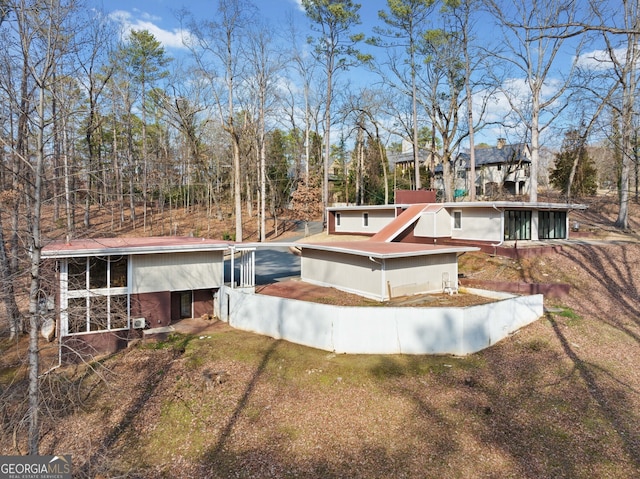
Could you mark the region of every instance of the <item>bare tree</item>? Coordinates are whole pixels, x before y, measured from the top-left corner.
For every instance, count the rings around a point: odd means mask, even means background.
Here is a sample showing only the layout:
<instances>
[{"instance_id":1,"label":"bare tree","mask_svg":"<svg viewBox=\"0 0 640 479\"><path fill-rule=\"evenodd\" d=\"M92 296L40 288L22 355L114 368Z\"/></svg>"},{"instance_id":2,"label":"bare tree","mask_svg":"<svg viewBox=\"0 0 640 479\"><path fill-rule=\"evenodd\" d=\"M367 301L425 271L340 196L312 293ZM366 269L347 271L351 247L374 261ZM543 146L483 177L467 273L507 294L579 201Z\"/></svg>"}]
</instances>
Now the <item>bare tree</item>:
<instances>
[{"instance_id":1,"label":"bare tree","mask_svg":"<svg viewBox=\"0 0 640 479\"><path fill-rule=\"evenodd\" d=\"M202 75L209 79L220 119L230 137L233 155L233 186L235 217L235 241L243 241L241 184L242 175L241 166L241 131L238 124L235 103L237 93L236 89L238 82L242 80L244 75L242 40L247 30L254 21L255 15L255 6L246 0L219 0L217 10L218 20L191 21L190 25L193 35L185 40L194 57ZM219 87L218 68L222 70L224 92Z\"/></svg>"},{"instance_id":2,"label":"bare tree","mask_svg":"<svg viewBox=\"0 0 640 479\"><path fill-rule=\"evenodd\" d=\"M622 9L612 13L603 10L599 2L592 2L596 18L599 22L595 29L601 33L605 46L604 53L608 69L613 72L615 92L613 95L605 94L604 99L616 113L615 118L619 118L620 126L620 133L619 140L614 145L621 160L621 168L619 180L619 190L620 194L618 215L615 224L619 228L625 229L629 228L629 217L630 179L632 166L636 160L636 138L635 128L637 113L638 62L640 58L640 50L638 43L640 36L640 5L637 0L622 0ZM621 24L610 25L610 19Z\"/></svg>"},{"instance_id":3,"label":"bare tree","mask_svg":"<svg viewBox=\"0 0 640 479\"><path fill-rule=\"evenodd\" d=\"M41 218L45 187L46 148L48 129L52 121L49 103L56 79L55 72L56 66L68 52L73 30L71 14L77 7L73 1L16 0L11 6L12 17L8 21L17 41L16 47L22 61L23 76L33 88L28 102L33 102L35 110L24 110L25 120L30 125L28 139L33 145L33 154L28 156L18 153L19 160L26 164L24 194L29 235L27 241L29 256L29 301L28 404L27 421L29 425L28 454L38 454L40 437L39 360L39 350L38 339L42 313L42 304L40 268L42 244Z\"/></svg>"},{"instance_id":4,"label":"bare tree","mask_svg":"<svg viewBox=\"0 0 640 479\"><path fill-rule=\"evenodd\" d=\"M614 156L620 158L619 190L620 196L618 216L614 225L624 229L628 228L628 209L631 169L632 165L635 161L635 125L638 77L637 65L640 55L638 45L640 26L639 3L635 0L622 0L622 9L617 5L591 0L589 4L588 12L584 12L584 18L579 18L573 14L577 5L573 2L568 2L565 10L559 10L556 15L548 17L546 22L528 25L525 29L530 40L539 44L552 45L560 45L563 41L577 37L584 40L589 33L598 33L604 45L604 50L596 50L581 59L583 70L598 70L606 74L596 75L598 82L582 82L581 88L589 92L596 100L592 102L595 106L592 118L585 131L589 131L600 114L610 108L613 112L614 126L613 130L619 132L610 136L616 150ZM603 85L599 90L593 86L598 84Z\"/></svg>"},{"instance_id":5,"label":"bare tree","mask_svg":"<svg viewBox=\"0 0 640 479\"><path fill-rule=\"evenodd\" d=\"M366 134L371 144L375 146L381 163L380 166L383 176L384 188L384 204L389 204L389 166L383 141L381 137L381 132L385 127L385 121L387 118L385 112L388 103L393 102L384 90L376 90L365 88L354 94L350 95L345 106L348 110L347 115L351 113L355 114L357 127ZM364 146L363 140L361 140L362 146Z\"/></svg>"},{"instance_id":6,"label":"bare tree","mask_svg":"<svg viewBox=\"0 0 640 479\"><path fill-rule=\"evenodd\" d=\"M308 182L310 177L311 137L311 126L312 120L317 125L317 120L320 101L314 102L315 106L312 105L312 90L314 83L315 64L311 55L307 54L299 44L299 35L296 26L291 18L289 18L289 37L292 47L291 54L290 71L294 72L297 81L302 82L304 110L304 135L303 139L304 149L304 181ZM288 84L289 114L289 121L292 128L297 130L297 114L296 101L297 95L293 92L298 86L292 81Z\"/></svg>"},{"instance_id":7,"label":"bare tree","mask_svg":"<svg viewBox=\"0 0 640 479\"><path fill-rule=\"evenodd\" d=\"M329 187L329 161L331 149L331 119L334 82L337 72L349 68L360 60L365 60L354 46L365 37L361 34L351 34L351 29L360 22L359 11L360 5L349 0L341 2L334 2L330 0L302 0L302 4L308 17L312 22L312 26L319 34L315 42L315 56L319 63L323 65L326 77L326 91L324 119L324 155L323 159L324 171L322 189L323 206L325 210L328 205Z\"/></svg>"},{"instance_id":8,"label":"bare tree","mask_svg":"<svg viewBox=\"0 0 640 479\"><path fill-rule=\"evenodd\" d=\"M505 38L505 53L495 53L495 58L500 64L512 67L515 71L510 83L502 83L500 91L508 101L512 111L519 122L525 126L531 143L530 202L537 202L539 155L541 140L540 136L568 105L566 95L576 65L575 61L583 44L579 41L573 49L574 60L567 70L566 60L559 58L568 34L574 30L569 25L577 20L577 16L580 12L578 2L571 0L520 0L512 1L486 0L486 4L492 15L496 18ZM565 73L560 77L552 78L561 61ZM546 29L546 35L540 35L539 29ZM524 86L524 91L519 87L520 83Z\"/></svg>"},{"instance_id":9,"label":"bare tree","mask_svg":"<svg viewBox=\"0 0 640 479\"><path fill-rule=\"evenodd\" d=\"M419 45L423 35L427 29L427 20L434 11L436 4L435 0L387 0L389 11L379 11L378 15L387 26L384 28L375 26L374 31L379 37L371 39L370 43L384 48L388 56L383 68L376 68L380 72L389 72L383 73L384 81L403 94L409 96L411 101L411 117L406 129L413 146L413 159L414 163L415 189L421 189L419 149L419 119L418 110L419 98L417 77L420 65L419 54Z\"/></svg>"},{"instance_id":10,"label":"bare tree","mask_svg":"<svg viewBox=\"0 0 640 479\"><path fill-rule=\"evenodd\" d=\"M468 128L469 150L470 161L469 168L469 183L470 187L469 196L470 201L475 201L476 191L475 134L473 107L473 90L471 80L472 74L477 70L479 51L472 52L471 38L472 32L472 12L480 6L478 0L464 0L462 1L454 0L445 2L450 9L453 16L457 22L457 27L460 37L460 43L463 54L465 75L464 80L464 85L466 97L467 122ZM476 57L476 61L472 62L472 57Z\"/></svg>"},{"instance_id":11,"label":"bare tree","mask_svg":"<svg viewBox=\"0 0 640 479\"><path fill-rule=\"evenodd\" d=\"M103 15L92 11L86 20L87 28L82 30L80 40L81 44L76 53L77 64L82 74L78 76L78 83L85 91L88 104L84 135L88 153L87 160L89 176L94 165L98 163L99 148L101 141L98 134L102 125L103 119L100 113L100 101L106 86L110 80L115 67L114 63L109 63L108 59L113 47L114 25ZM65 202L66 208L67 230L69 237L73 236L74 231L70 181L71 181L69 159L65 154L64 162ZM85 215L85 225L90 223L90 212L89 205L87 205ZM88 182L86 196L88 202L90 196L90 182ZM114 174L119 175L119 170L115 169Z\"/></svg>"},{"instance_id":12,"label":"bare tree","mask_svg":"<svg viewBox=\"0 0 640 479\"><path fill-rule=\"evenodd\" d=\"M257 113L257 146L259 161L259 238L263 243L266 239L266 210L267 178L266 174L267 168L267 147L266 143L267 125L267 117L273 109L279 72L283 69L283 62L274 46L273 32L267 25L259 25L248 35L247 58L250 66L252 81L248 82Z\"/></svg>"}]
</instances>

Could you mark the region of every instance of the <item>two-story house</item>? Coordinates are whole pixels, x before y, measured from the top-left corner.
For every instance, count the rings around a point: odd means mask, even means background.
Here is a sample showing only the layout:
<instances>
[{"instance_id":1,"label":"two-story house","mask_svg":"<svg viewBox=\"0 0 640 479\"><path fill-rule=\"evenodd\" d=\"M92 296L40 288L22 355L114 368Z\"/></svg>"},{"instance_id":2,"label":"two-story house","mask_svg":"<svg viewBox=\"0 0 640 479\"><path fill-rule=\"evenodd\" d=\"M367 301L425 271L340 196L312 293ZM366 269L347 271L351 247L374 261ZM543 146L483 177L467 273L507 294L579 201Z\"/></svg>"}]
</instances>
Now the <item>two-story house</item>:
<instances>
[{"instance_id":1,"label":"two-story house","mask_svg":"<svg viewBox=\"0 0 640 479\"><path fill-rule=\"evenodd\" d=\"M475 189L476 195L492 198L503 198L509 196L519 196L529 193L530 183L530 150L528 145L523 143L508 145L505 140L501 138L495 147L475 147ZM462 197L467 196L470 189L470 152L461 152L451 163L454 197ZM435 185L437 190L444 190L444 183L442 165L437 165L435 172Z\"/></svg>"}]
</instances>

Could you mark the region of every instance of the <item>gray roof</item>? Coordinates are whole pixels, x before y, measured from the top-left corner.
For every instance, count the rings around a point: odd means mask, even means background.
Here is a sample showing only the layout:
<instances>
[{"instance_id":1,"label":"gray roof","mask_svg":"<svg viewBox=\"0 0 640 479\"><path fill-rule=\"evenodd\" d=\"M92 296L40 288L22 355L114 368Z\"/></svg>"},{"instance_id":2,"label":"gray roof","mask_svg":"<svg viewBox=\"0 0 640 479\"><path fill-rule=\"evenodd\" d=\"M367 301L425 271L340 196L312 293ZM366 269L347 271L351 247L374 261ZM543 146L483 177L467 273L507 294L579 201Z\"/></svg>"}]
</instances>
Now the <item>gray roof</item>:
<instances>
[{"instance_id":1,"label":"gray roof","mask_svg":"<svg viewBox=\"0 0 640 479\"><path fill-rule=\"evenodd\" d=\"M413 150L408 152L400 153L387 153L388 162L393 165L401 163L411 163L414 161L413 154ZM424 163L429 157L430 152L425 149L419 149L418 155L419 161Z\"/></svg>"},{"instance_id":2,"label":"gray roof","mask_svg":"<svg viewBox=\"0 0 640 479\"><path fill-rule=\"evenodd\" d=\"M519 162L527 164L531 162L525 151L527 146L524 142L519 144L505 145L500 148L496 146L487 148L475 148L475 164L476 168L489 165L510 164ZM464 169L470 170L470 152L462 152L456 157L456 161L464 161ZM435 169L435 173L442 173L442 165L438 164ZM462 166L456 166L458 170Z\"/></svg>"},{"instance_id":3,"label":"gray roof","mask_svg":"<svg viewBox=\"0 0 640 479\"><path fill-rule=\"evenodd\" d=\"M527 146L524 142L519 144L505 145L501 148L496 147L482 148L475 148L475 162L476 166L496 164L503 164L516 162L531 163L525 152ZM469 170L470 155L469 151L458 154L458 159L465 160L465 168Z\"/></svg>"}]
</instances>

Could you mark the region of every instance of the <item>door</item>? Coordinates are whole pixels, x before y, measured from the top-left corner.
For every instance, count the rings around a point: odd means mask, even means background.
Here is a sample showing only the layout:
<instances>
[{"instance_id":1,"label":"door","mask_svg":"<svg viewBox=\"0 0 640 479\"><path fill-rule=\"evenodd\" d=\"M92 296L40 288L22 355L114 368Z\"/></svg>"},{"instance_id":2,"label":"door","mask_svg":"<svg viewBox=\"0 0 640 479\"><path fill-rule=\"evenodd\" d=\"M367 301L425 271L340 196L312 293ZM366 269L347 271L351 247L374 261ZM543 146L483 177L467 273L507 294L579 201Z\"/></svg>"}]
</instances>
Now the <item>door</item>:
<instances>
[{"instance_id":1,"label":"door","mask_svg":"<svg viewBox=\"0 0 640 479\"><path fill-rule=\"evenodd\" d=\"M192 311L192 291L180 292L180 318L190 318L193 316Z\"/></svg>"}]
</instances>

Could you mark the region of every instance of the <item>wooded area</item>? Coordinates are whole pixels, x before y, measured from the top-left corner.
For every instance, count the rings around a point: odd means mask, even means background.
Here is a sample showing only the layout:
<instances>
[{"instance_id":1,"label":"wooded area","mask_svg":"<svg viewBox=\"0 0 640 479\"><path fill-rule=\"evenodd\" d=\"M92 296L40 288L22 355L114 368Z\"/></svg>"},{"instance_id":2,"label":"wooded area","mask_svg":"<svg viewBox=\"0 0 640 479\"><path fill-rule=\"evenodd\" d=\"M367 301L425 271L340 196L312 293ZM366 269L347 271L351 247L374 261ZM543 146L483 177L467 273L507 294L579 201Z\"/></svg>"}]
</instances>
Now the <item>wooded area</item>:
<instances>
[{"instance_id":1,"label":"wooded area","mask_svg":"<svg viewBox=\"0 0 640 479\"><path fill-rule=\"evenodd\" d=\"M445 200L453 200L451 158L469 146L473 165L474 135L491 125L512 129L531 149L531 201L536 201L542 134L553 132L580 140L579 154L561 156L565 197L593 190L571 187L587 171L584 145L596 143L611 153L608 165L619 194L618 228L627 229L633 179L638 184L638 41L640 20L637 0L616 2L552 0L390 0L372 36L359 30L361 6L351 1L301 0L310 25L270 25L261 20L258 9L248 0L218 0L209 18L196 17L186 9L176 12L184 29L185 56L173 59L159 40L146 30L119 31L115 19L76 0L0 0L0 163L0 279L7 326L12 337L28 330L31 338L30 453L38 452L38 379L37 340L42 299L40 252L49 235L42 226L43 206L72 239L80 222L88 230L96 206L113 210L115 221L149 233L164 212L205 208L209 216L219 218L232 206L236 241L243 241L243 214L257 219L259 240L266 240L266 217L277 219L285 208L297 209L296 198L326 206L336 199L359 204L392 202L392 183L386 152L403 140L414 145L414 178L395 178L395 187L422 188L432 179L433 169L419 167L417 151L425 147L443 168ZM351 68L367 69L373 80L365 88L346 83L342 75ZM477 35L477 14L491 17L498 25L491 40ZM491 113L497 98L507 100L511 113L499 118ZM16 298L29 296L28 306Z\"/></svg>"}]
</instances>

